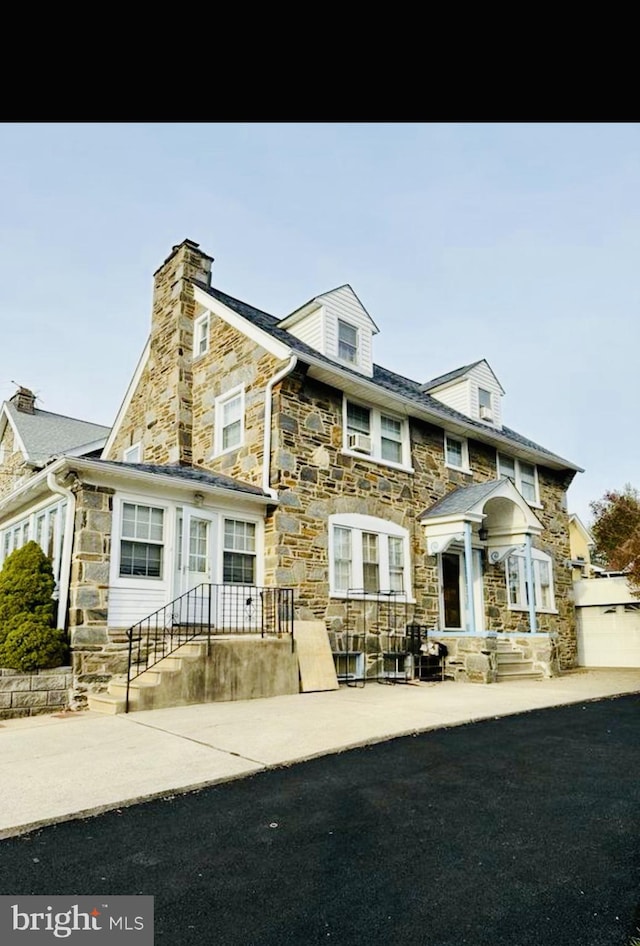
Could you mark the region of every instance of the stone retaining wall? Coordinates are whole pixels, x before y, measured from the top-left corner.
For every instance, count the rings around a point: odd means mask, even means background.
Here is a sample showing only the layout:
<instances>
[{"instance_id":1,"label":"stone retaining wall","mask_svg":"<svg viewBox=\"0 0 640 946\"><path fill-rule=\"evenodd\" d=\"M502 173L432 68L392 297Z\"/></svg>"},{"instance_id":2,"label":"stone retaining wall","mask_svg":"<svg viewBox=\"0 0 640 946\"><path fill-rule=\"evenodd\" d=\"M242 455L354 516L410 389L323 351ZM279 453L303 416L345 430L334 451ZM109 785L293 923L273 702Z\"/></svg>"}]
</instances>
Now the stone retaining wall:
<instances>
[{"instance_id":1,"label":"stone retaining wall","mask_svg":"<svg viewBox=\"0 0 640 946\"><path fill-rule=\"evenodd\" d=\"M46 714L68 708L70 691L72 684L72 667L65 667L27 672L20 672L12 669L0 668L0 719L6 719Z\"/></svg>"}]
</instances>

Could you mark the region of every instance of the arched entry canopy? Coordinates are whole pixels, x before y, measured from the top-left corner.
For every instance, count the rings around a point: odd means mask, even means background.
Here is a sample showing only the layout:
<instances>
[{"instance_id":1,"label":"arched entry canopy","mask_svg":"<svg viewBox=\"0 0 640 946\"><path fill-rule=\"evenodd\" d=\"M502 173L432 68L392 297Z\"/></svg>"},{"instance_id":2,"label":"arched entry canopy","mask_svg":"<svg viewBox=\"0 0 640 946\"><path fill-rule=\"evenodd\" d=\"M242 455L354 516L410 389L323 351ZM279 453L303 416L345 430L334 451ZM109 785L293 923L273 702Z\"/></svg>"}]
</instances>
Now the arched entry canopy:
<instances>
[{"instance_id":1,"label":"arched entry canopy","mask_svg":"<svg viewBox=\"0 0 640 946\"><path fill-rule=\"evenodd\" d=\"M423 513L419 519L425 530L428 555L443 554L454 543L463 542L464 551L467 598L469 607L467 631L473 633L478 629L474 610L472 550L474 546L484 546L490 564L497 564L513 552L524 547L529 598L529 620L531 633L537 630L535 607L532 556L532 537L541 533L544 528L509 478L502 478L454 490Z\"/></svg>"}]
</instances>

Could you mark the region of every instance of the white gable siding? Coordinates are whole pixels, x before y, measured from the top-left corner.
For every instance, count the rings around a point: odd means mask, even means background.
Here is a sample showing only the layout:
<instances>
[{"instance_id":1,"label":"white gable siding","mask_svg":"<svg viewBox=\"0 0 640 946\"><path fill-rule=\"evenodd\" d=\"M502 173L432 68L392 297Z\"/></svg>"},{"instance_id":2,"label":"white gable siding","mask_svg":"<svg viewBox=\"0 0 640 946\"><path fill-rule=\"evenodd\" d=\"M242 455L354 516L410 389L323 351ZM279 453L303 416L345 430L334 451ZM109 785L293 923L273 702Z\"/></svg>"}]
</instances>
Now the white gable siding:
<instances>
[{"instance_id":1,"label":"white gable siding","mask_svg":"<svg viewBox=\"0 0 640 946\"><path fill-rule=\"evenodd\" d=\"M372 340L373 329L371 320L360 304L357 298L349 287L341 287L322 296L325 314L325 354L329 357L338 359L338 320L340 319L356 327L358 331L359 353L359 363L350 367L369 377L373 376L373 363Z\"/></svg>"},{"instance_id":2,"label":"white gable siding","mask_svg":"<svg viewBox=\"0 0 640 946\"><path fill-rule=\"evenodd\" d=\"M436 392L430 392L433 397L452 408L469 417L471 416L470 383L467 379L462 379L448 387Z\"/></svg>"},{"instance_id":3,"label":"white gable siding","mask_svg":"<svg viewBox=\"0 0 640 946\"><path fill-rule=\"evenodd\" d=\"M324 309L320 307L293 325L289 330L293 335L319 352L324 353Z\"/></svg>"},{"instance_id":4,"label":"white gable siding","mask_svg":"<svg viewBox=\"0 0 640 946\"><path fill-rule=\"evenodd\" d=\"M470 387L470 417L479 418L478 387L482 388L491 393L492 397L492 411L493 417L492 426L499 428L502 426L502 414L501 409L502 391L493 373L485 361L481 361L478 365L474 366L469 373Z\"/></svg>"}]
</instances>

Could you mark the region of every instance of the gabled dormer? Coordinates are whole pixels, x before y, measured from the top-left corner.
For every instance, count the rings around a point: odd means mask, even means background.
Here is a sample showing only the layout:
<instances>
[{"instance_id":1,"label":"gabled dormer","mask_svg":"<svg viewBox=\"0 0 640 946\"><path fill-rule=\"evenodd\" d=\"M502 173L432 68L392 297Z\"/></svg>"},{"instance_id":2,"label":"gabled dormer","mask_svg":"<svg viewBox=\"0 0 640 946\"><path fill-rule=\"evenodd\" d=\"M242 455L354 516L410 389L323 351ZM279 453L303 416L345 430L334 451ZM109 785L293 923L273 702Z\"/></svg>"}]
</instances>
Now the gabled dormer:
<instances>
[{"instance_id":1,"label":"gabled dormer","mask_svg":"<svg viewBox=\"0 0 640 946\"><path fill-rule=\"evenodd\" d=\"M298 338L327 357L368 377L373 377L372 337L379 330L349 284L345 285L314 298L282 320L278 327L286 329Z\"/></svg>"},{"instance_id":2,"label":"gabled dormer","mask_svg":"<svg viewBox=\"0 0 640 946\"><path fill-rule=\"evenodd\" d=\"M422 391L472 419L478 420L496 429L501 429L502 425L501 399L505 393L500 383L486 360L483 359L435 378L421 386Z\"/></svg>"}]
</instances>

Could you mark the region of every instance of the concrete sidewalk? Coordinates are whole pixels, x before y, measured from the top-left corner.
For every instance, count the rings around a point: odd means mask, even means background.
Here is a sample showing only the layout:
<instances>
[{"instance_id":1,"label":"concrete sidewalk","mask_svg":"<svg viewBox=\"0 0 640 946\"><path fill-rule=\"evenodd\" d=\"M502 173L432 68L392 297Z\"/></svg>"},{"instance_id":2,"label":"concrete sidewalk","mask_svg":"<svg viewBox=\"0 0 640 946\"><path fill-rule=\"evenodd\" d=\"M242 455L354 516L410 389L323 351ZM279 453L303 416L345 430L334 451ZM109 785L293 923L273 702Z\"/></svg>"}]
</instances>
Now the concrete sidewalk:
<instances>
[{"instance_id":1,"label":"concrete sidewalk","mask_svg":"<svg viewBox=\"0 0 640 946\"><path fill-rule=\"evenodd\" d=\"M341 687L338 691L304 694L246 701L204 704L111 716L91 712L60 714L0 722L0 783L4 791L0 808L0 839L47 824L127 805L157 796L189 790L252 774L262 770L399 736L542 708L640 692L640 669L575 671L550 680L507 682L487 686L452 682L386 685L371 683L362 688Z\"/></svg>"}]
</instances>

